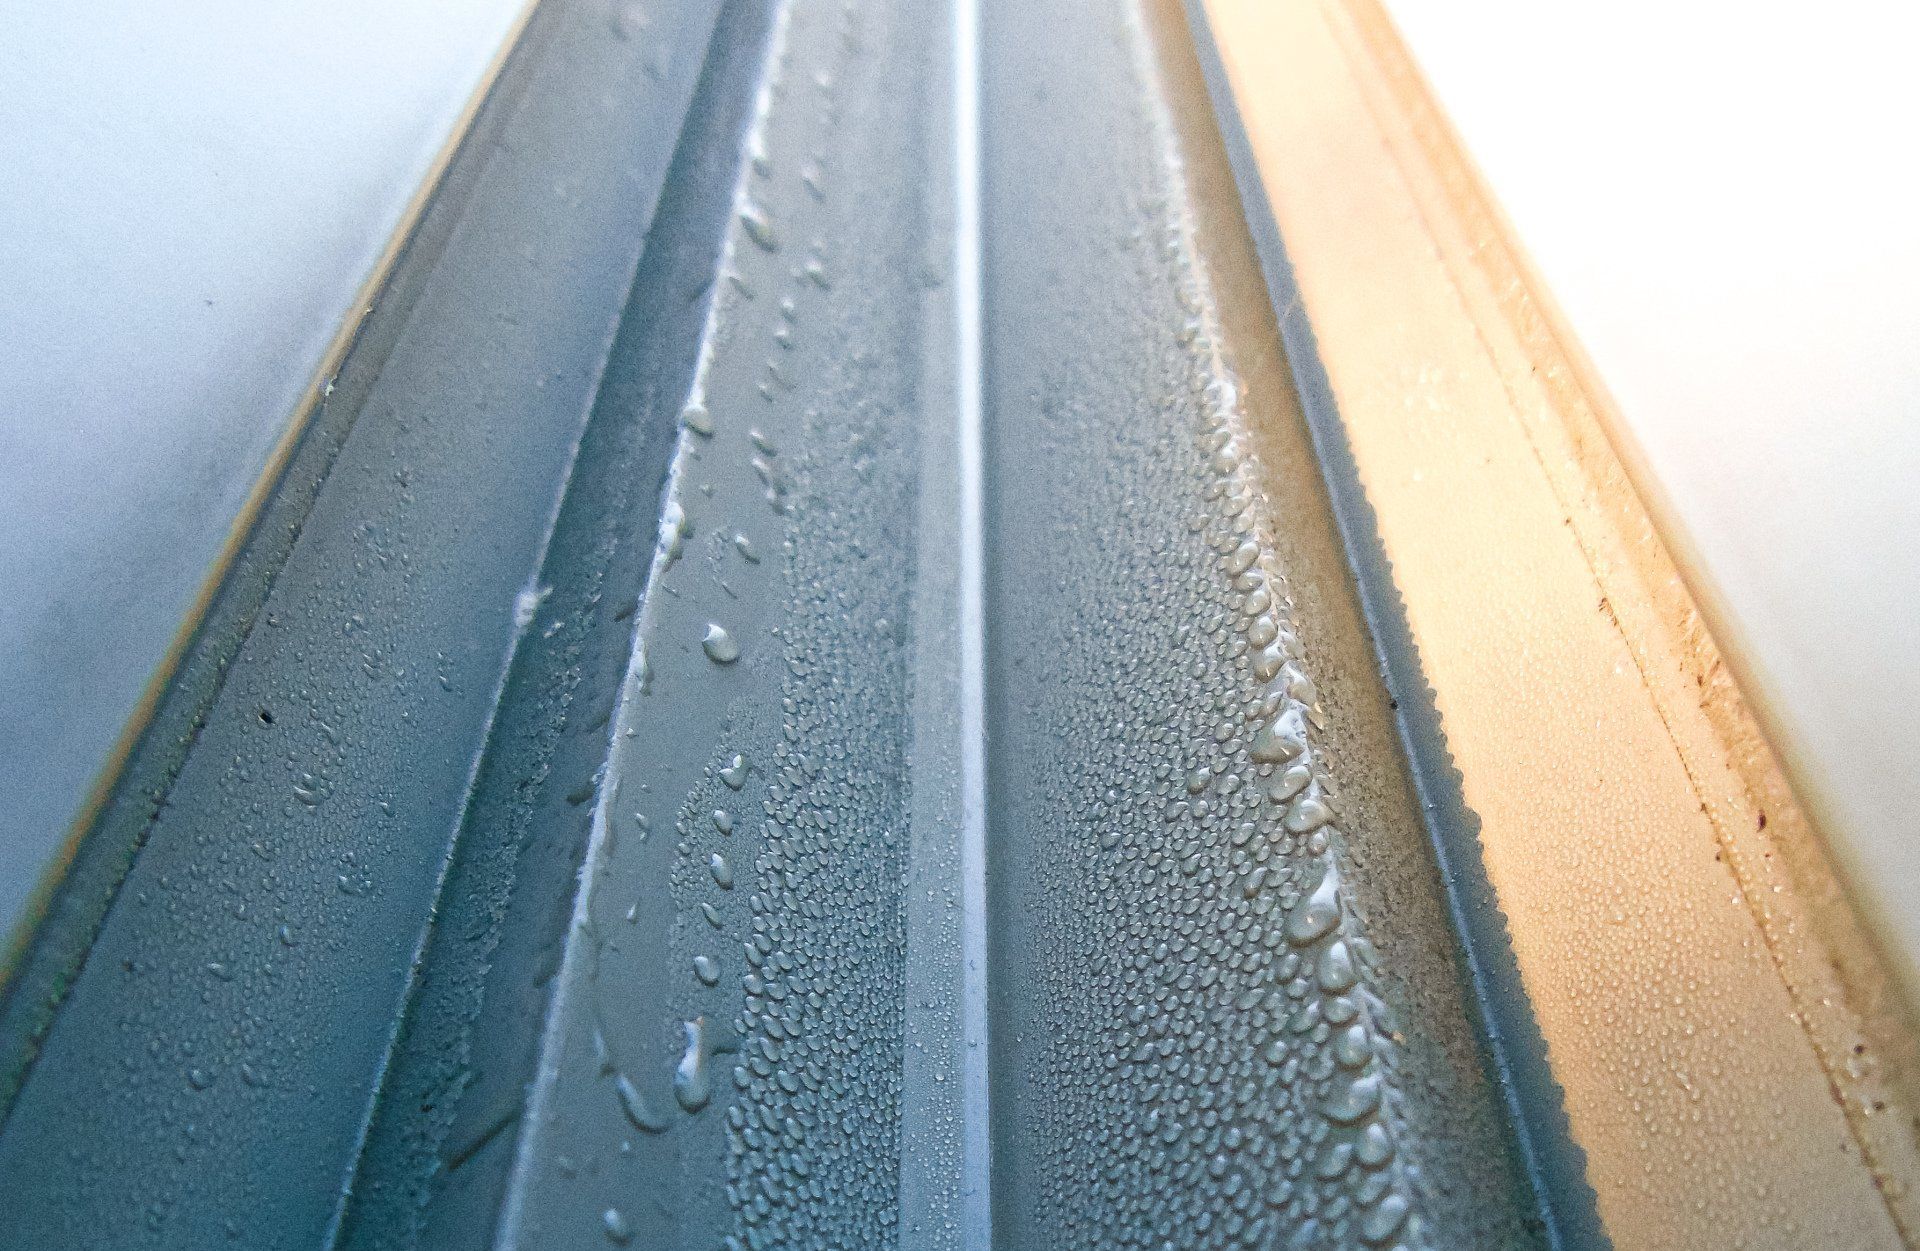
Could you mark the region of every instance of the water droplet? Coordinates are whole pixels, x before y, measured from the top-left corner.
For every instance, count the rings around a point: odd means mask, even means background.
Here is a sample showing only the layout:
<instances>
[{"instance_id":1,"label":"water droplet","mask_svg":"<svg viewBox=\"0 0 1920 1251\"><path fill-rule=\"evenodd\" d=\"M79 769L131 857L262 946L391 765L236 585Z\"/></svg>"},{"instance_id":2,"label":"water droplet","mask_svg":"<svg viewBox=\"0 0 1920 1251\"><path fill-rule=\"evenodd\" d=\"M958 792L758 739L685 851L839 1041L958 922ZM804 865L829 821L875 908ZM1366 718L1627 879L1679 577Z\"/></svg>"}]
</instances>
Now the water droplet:
<instances>
[{"instance_id":1,"label":"water droplet","mask_svg":"<svg viewBox=\"0 0 1920 1251\"><path fill-rule=\"evenodd\" d=\"M669 500L663 511L662 522L662 534L664 538L666 559L669 565L679 560L684 551L686 540L692 536L695 529L694 524L677 498Z\"/></svg>"},{"instance_id":2,"label":"water droplet","mask_svg":"<svg viewBox=\"0 0 1920 1251\"><path fill-rule=\"evenodd\" d=\"M1381 1093L1381 1082L1377 1075L1369 1075L1356 1079L1332 1096L1322 1108L1329 1119L1341 1124L1351 1124L1369 1116L1378 1106Z\"/></svg>"},{"instance_id":3,"label":"water droplet","mask_svg":"<svg viewBox=\"0 0 1920 1251\"><path fill-rule=\"evenodd\" d=\"M1332 1045L1332 1060L1343 1069L1365 1069L1368 1060L1373 1058L1373 1048L1367 1044L1367 1027L1363 1025L1351 1025L1343 1029Z\"/></svg>"},{"instance_id":4,"label":"water droplet","mask_svg":"<svg viewBox=\"0 0 1920 1251\"><path fill-rule=\"evenodd\" d=\"M734 882L732 870L725 856L719 852L711 853L709 860L710 871L716 884L723 889L731 889Z\"/></svg>"},{"instance_id":5,"label":"water droplet","mask_svg":"<svg viewBox=\"0 0 1920 1251\"><path fill-rule=\"evenodd\" d=\"M1337 940L1321 953L1317 968L1317 979L1322 989L1330 993L1340 993L1352 988L1358 981L1358 975L1350 951L1345 943Z\"/></svg>"},{"instance_id":6,"label":"water droplet","mask_svg":"<svg viewBox=\"0 0 1920 1251\"><path fill-rule=\"evenodd\" d=\"M770 218L762 207L750 201L740 212L740 221L753 242L768 253L777 252L779 245L778 238Z\"/></svg>"},{"instance_id":7,"label":"water droplet","mask_svg":"<svg viewBox=\"0 0 1920 1251\"><path fill-rule=\"evenodd\" d=\"M615 1086L623 1111L631 1123L637 1128L648 1133L656 1134L665 1132L670 1126L666 1116L656 1111L642 1093L626 1074L620 1072L615 1079Z\"/></svg>"},{"instance_id":8,"label":"water droplet","mask_svg":"<svg viewBox=\"0 0 1920 1251\"><path fill-rule=\"evenodd\" d=\"M1385 1127L1377 1122L1368 1125L1356 1149L1356 1155L1364 1167L1378 1168L1392 1158L1394 1149L1391 1139Z\"/></svg>"},{"instance_id":9,"label":"water droplet","mask_svg":"<svg viewBox=\"0 0 1920 1251\"><path fill-rule=\"evenodd\" d=\"M720 976L720 970L717 962L705 954L694 957L692 964L693 970L696 976L704 985L713 986L718 983Z\"/></svg>"},{"instance_id":10,"label":"water droplet","mask_svg":"<svg viewBox=\"0 0 1920 1251\"><path fill-rule=\"evenodd\" d=\"M1303 765L1294 765L1285 770L1270 788L1269 795L1272 801L1278 803L1285 803L1291 800L1306 788L1312 777L1311 770Z\"/></svg>"},{"instance_id":11,"label":"water droplet","mask_svg":"<svg viewBox=\"0 0 1920 1251\"><path fill-rule=\"evenodd\" d=\"M701 645L709 659L718 664L731 664L739 658L739 647L731 633L716 623L709 623Z\"/></svg>"},{"instance_id":12,"label":"water droplet","mask_svg":"<svg viewBox=\"0 0 1920 1251\"><path fill-rule=\"evenodd\" d=\"M1288 940L1297 945L1308 945L1331 932L1339 922L1340 914L1338 897L1339 877L1337 869L1330 865L1315 890L1292 911L1285 924L1285 932Z\"/></svg>"},{"instance_id":13,"label":"water droplet","mask_svg":"<svg viewBox=\"0 0 1920 1251\"><path fill-rule=\"evenodd\" d=\"M522 589L516 596L514 608L516 629L524 629L531 624L541 605L551 593L551 586L534 585Z\"/></svg>"},{"instance_id":14,"label":"water droplet","mask_svg":"<svg viewBox=\"0 0 1920 1251\"><path fill-rule=\"evenodd\" d=\"M691 1113L697 1112L706 1106L711 1096L708 1059L705 1044L705 1017L684 1023L685 1049L674 1073L674 1089L676 1098L684 1109Z\"/></svg>"},{"instance_id":15,"label":"water droplet","mask_svg":"<svg viewBox=\"0 0 1920 1251\"><path fill-rule=\"evenodd\" d=\"M1262 727L1255 735L1249 747L1249 753L1254 760L1261 763L1279 763L1294 759L1305 750L1306 745L1297 714L1290 710Z\"/></svg>"},{"instance_id":16,"label":"water droplet","mask_svg":"<svg viewBox=\"0 0 1920 1251\"><path fill-rule=\"evenodd\" d=\"M1327 824L1332 818L1331 809L1320 799L1308 795L1295 800L1288 812L1284 823L1287 830L1294 834L1308 834Z\"/></svg>"},{"instance_id":17,"label":"water droplet","mask_svg":"<svg viewBox=\"0 0 1920 1251\"><path fill-rule=\"evenodd\" d=\"M1409 1207L1407 1199L1398 1193L1387 1195L1363 1220L1361 1230L1362 1238L1370 1244L1384 1244L1396 1233L1407 1216Z\"/></svg>"}]
</instances>

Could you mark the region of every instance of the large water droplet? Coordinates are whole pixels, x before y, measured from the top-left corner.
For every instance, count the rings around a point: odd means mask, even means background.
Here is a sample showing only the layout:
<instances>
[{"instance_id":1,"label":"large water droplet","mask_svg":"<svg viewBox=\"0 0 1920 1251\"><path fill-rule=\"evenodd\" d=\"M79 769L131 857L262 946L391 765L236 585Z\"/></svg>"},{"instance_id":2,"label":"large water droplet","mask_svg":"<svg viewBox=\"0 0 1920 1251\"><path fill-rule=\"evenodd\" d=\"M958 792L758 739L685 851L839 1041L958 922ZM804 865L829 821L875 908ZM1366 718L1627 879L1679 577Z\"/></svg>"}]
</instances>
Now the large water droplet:
<instances>
[{"instance_id":1,"label":"large water droplet","mask_svg":"<svg viewBox=\"0 0 1920 1251\"><path fill-rule=\"evenodd\" d=\"M709 659L718 664L731 664L739 658L739 647L731 633L716 623L709 623L701 645Z\"/></svg>"},{"instance_id":2,"label":"large water droplet","mask_svg":"<svg viewBox=\"0 0 1920 1251\"><path fill-rule=\"evenodd\" d=\"M1408 1199L1394 1192L1382 1199L1377 1207L1364 1218L1361 1229L1363 1239L1372 1244L1384 1244L1396 1233L1407 1216L1409 1208Z\"/></svg>"},{"instance_id":3,"label":"large water droplet","mask_svg":"<svg viewBox=\"0 0 1920 1251\"><path fill-rule=\"evenodd\" d=\"M759 247L770 253L778 250L779 241L770 218L762 207L749 202L740 212L740 220L748 235Z\"/></svg>"},{"instance_id":4,"label":"large water droplet","mask_svg":"<svg viewBox=\"0 0 1920 1251\"><path fill-rule=\"evenodd\" d=\"M1290 808L1284 822L1286 830L1295 834L1308 834L1329 822L1332 816L1331 809L1320 799L1309 795L1297 799Z\"/></svg>"},{"instance_id":5,"label":"large water droplet","mask_svg":"<svg viewBox=\"0 0 1920 1251\"><path fill-rule=\"evenodd\" d=\"M1352 988L1358 982L1358 975L1351 955L1345 942L1336 941L1323 951L1318 962L1317 978L1322 989L1330 993L1340 993Z\"/></svg>"},{"instance_id":6,"label":"large water droplet","mask_svg":"<svg viewBox=\"0 0 1920 1251\"><path fill-rule=\"evenodd\" d=\"M697 1112L706 1106L711 1096L711 1087L705 1043L705 1018L701 1017L683 1024L686 1047L682 1057L675 1069L674 1088L676 1098L684 1109L690 1113Z\"/></svg>"},{"instance_id":7,"label":"large water droplet","mask_svg":"<svg viewBox=\"0 0 1920 1251\"><path fill-rule=\"evenodd\" d=\"M1354 1123L1371 1114L1378 1106L1381 1093L1381 1082L1377 1075L1368 1075L1355 1080L1329 1098L1323 1109L1329 1119L1342 1124Z\"/></svg>"},{"instance_id":8,"label":"large water droplet","mask_svg":"<svg viewBox=\"0 0 1920 1251\"><path fill-rule=\"evenodd\" d=\"M1248 752L1255 761L1263 763L1279 763L1294 759L1305 750L1306 745L1297 714L1290 710L1262 727L1255 735Z\"/></svg>"},{"instance_id":9,"label":"large water droplet","mask_svg":"<svg viewBox=\"0 0 1920 1251\"><path fill-rule=\"evenodd\" d=\"M1307 898L1295 907L1285 923L1286 938L1297 946L1309 944L1331 932L1338 923L1340 917L1338 896L1339 878L1337 869L1329 865L1319 884Z\"/></svg>"},{"instance_id":10,"label":"large water droplet","mask_svg":"<svg viewBox=\"0 0 1920 1251\"><path fill-rule=\"evenodd\" d=\"M644 1095L625 1073L620 1073L615 1078L616 1090L624 1113L635 1127L649 1133L657 1134L665 1132L670 1127L667 1117L654 1109Z\"/></svg>"}]
</instances>

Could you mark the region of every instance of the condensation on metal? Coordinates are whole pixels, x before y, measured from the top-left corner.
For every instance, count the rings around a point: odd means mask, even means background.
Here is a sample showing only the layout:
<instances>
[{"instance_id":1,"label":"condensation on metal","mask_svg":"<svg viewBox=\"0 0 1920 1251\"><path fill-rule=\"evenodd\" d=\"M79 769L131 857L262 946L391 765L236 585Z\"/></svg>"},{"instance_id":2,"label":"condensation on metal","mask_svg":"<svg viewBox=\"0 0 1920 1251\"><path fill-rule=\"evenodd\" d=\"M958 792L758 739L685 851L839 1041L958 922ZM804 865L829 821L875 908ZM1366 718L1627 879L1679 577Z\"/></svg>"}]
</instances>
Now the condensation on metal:
<instances>
[{"instance_id":1,"label":"condensation on metal","mask_svg":"<svg viewBox=\"0 0 1920 1251\"><path fill-rule=\"evenodd\" d=\"M512 308L513 285L571 277L529 309L536 339L431 340L420 395L373 389L175 793L0 1145L6 1185L32 1197L18 1229L104 1232L129 1245L216 1245L231 1218L247 1245L852 1247L1163 1246L1171 1230L1195 1246L1528 1245L1538 1237L1467 1022L1438 884L1297 407L1256 362L1278 342L1270 308L1246 297L1252 244L1213 197L1226 177L1190 53L1124 1L779 0L673 26L697 69L614 111L651 164L609 176L582 231L516 262L548 210L514 199L449 231L446 257L473 246L502 266L499 286L422 294L417 313ZM526 55L588 99L600 70L594 4L565 5ZM538 152L625 167L543 133L500 145L497 176L530 195L555 179ZM102 1155L102 1111L54 1123L56 1101L131 1117L135 1131ZM118 1069L135 1018L160 1044ZM496 412L507 378L548 399ZM666 117L677 151L635 137ZM551 124L571 94L524 104ZM653 216L620 198L665 186ZM356 699L344 729L319 703Z\"/></svg>"}]
</instances>

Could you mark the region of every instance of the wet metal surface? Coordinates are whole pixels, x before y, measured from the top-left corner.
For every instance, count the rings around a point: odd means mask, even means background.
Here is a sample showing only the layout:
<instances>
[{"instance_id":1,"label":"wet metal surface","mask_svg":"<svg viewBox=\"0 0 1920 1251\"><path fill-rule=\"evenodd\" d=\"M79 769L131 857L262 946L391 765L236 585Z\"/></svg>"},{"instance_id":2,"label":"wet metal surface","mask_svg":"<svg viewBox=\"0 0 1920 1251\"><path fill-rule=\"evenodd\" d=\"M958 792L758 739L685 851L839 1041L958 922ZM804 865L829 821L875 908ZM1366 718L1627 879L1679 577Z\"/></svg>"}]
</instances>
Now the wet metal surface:
<instances>
[{"instance_id":1,"label":"wet metal surface","mask_svg":"<svg viewBox=\"0 0 1920 1251\"><path fill-rule=\"evenodd\" d=\"M1156 65L1145 27L1122 9L1082 24L1078 56L1060 59L1044 36L1067 12L1009 5L988 21L986 209L992 581L993 815L997 1215L1005 1246L1159 1246L1173 1229L1184 1246L1525 1245L1533 1239L1467 1023L1428 848L1392 740L1285 376L1270 358L1272 335L1243 228L1215 229L1204 252L1194 186L1226 182L1217 142L1179 154L1169 101L1204 109L1190 52ZM1045 116L1047 143L1022 143L1015 116Z\"/></svg>"},{"instance_id":2,"label":"wet metal surface","mask_svg":"<svg viewBox=\"0 0 1920 1251\"><path fill-rule=\"evenodd\" d=\"M357 321L356 298L525 6L523 0L481 0L455 7L410 0L312 0L268 6L216 1L162 11L120 5L110 16L63 7L8 6L9 35L0 56L0 242L0 585L0 761L0 945L22 922L33 892L58 866L70 832L201 591L343 325Z\"/></svg>"},{"instance_id":3,"label":"wet metal surface","mask_svg":"<svg viewBox=\"0 0 1920 1251\"><path fill-rule=\"evenodd\" d=\"M515 605L533 575L673 147L658 121L684 112L712 16L682 9L654 35L682 47L684 73L653 78L641 47L611 31L604 11L554 9L527 44L550 55L498 101L497 144L568 153L567 180L523 163L488 162L464 188L457 219L382 359L290 549L149 822L134 860L0 1130L1 1242L47 1245L313 1246L334 1219L509 653L519 633ZM571 58L574 80L630 85L625 102L568 87L558 67Z\"/></svg>"},{"instance_id":4,"label":"wet metal surface","mask_svg":"<svg viewBox=\"0 0 1920 1251\"><path fill-rule=\"evenodd\" d=\"M1456 892L1465 885L1462 932L1478 955L1497 937L1514 975L1489 985L1498 1026L1520 1005L1529 1030L1503 1032L1515 1119L1561 1230L1635 1246L1910 1246L1917 1166L1909 1025L1810 826L1603 427L1604 395L1583 367L1376 4L1210 1L1190 6L1215 32L1216 86L1238 140L1236 157L1289 347L1306 344L1302 386L1403 718L1430 746L1413 751Z\"/></svg>"},{"instance_id":5,"label":"wet metal surface","mask_svg":"<svg viewBox=\"0 0 1920 1251\"><path fill-rule=\"evenodd\" d=\"M1490 1079L1429 842L1184 27L1170 6L779 0L653 14L674 72L652 75L593 0L548 3L526 42L507 120L297 529L149 824L69 994L44 994L45 1046L25 1048L0 1150L0 1246L543 1248L1531 1246L1548 1242Z\"/></svg>"}]
</instances>

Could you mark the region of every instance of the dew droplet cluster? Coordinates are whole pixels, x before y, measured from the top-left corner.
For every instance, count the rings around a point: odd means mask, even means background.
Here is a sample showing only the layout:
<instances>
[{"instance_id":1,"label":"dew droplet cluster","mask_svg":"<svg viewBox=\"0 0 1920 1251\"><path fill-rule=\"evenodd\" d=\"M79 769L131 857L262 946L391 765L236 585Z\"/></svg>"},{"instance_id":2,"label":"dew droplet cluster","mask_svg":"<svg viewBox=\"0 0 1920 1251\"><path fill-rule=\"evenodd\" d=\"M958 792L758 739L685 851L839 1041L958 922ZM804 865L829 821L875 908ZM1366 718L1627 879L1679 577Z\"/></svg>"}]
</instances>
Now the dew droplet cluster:
<instances>
[{"instance_id":1,"label":"dew droplet cluster","mask_svg":"<svg viewBox=\"0 0 1920 1251\"><path fill-rule=\"evenodd\" d=\"M1191 236L1168 128L1145 118L1167 164L1163 185L1144 198L1120 261L1146 289L1177 293L1180 326L1146 323L1176 306L1171 297L1132 326L1155 350L1130 363L1135 400L1120 417L1093 400L1061 398L1032 415L1025 456L1044 461L1056 489L1019 524L1062 536L1052 548L1058 602L1021 608L1023 707L1037 723L1017 737L1024 759L999 766L1028 803L1024 876L1013 897L1028 920L1033 969L1013 1053L1026 1065L1023 1123L1038 1235L1070 1248L1425 1246L1421 1174L1404 1120L1393 1013L1379 993L1379 962L1344 886L1338 789L1315 742L1325 718L1293 621L1287 582L1266 535L1271 518Z\"/></svg>"},{"instance_id":2,"label":"dew droplet cluster","mask_svg":"<svg viewBox=\"0 0 1920 1251\"><path fill-rule=\"evenodd\" d=\"M857 5L788 8L762 115L748 141L751 164L730 225L737 231L711 357L682 422L693 435L683 486L723 454L749 473L750 490L729 489L730 512L707 524L732 593L769 596L771 628L749 633L720 618L697 637L709 665L701 681L744 670L749 682L731 734L680 808L671 884L674 908L670 965L678 970L672 1009L689 1022L671 1083L681 1112L718 1127L724 1249L890 1245L897 1227L905 937L902 895L907 829L910 656L893 626L909 613L916 459L912 414L859 351L848 368L823 367L815 335L850 344L898 339L899 327L884 327L896 291L879 285L888 251L876 245L846 263L866 278L865 289L835 289L830 219L843 231L864 211L853 200L837 205L831 168L853 158L835 145L902 141L879 127L840 128L839 73L796 73L798 64L843 65L887 24ZM735 384L746 371L756 378L743 400Z\"/></svg>"},{"instance_id":3,"label":"dew droplet cluster","mask_svg":"<svg viewBox=\"0 0 1920 1251\"><path fill-rule=\"evenodd\" d=\"M873 3L777 5L773 67L751 133L696 384L679 442L644 619L606 770L559 790L569 825L591 823L591 853L575 925L565 937L551 1064L524 1107L488 1130L524 1150L506 1245L648 1245L665 1226L684 1244L760 1250L899 1243L918 423L951 416L925 396L922 355L932 352L902 312L933 286L924 237L934 232L913 178L883 186L857 175L921 170L925 121L881 114L903 81L936 78L901 50L921 48L912 20ZM1141 204L1136 264L1149 291L1176 292L1187 319L1176 348L1131 364L1148 377L1120 406L1043 396L1031 417L1044 470L1010 524L1046 530L1046 556L1022 572L1023 612L1052 624L1043 645L998 671L1029 725L1032 752L993 767L1026 779L1031 873L1009 895L1043 943L993 973L1033 1002L1026 1074L995 1074L1046 1093L1028 1120L1039 1220L1060 1247L1408 1247L1426 1243L1417 1144L1409 1141L1377 959L1342 879L1341 805L1316 737L1324 717L1266 529L1272 523L1180 208L1181 187ZM234 793L267 794L271 806L231 807L216 850L210 827L181 877L157 845L127 907L153 910L200 956L134 955L93 977L168 983L140 1003L195 1002L226 1038L128 1009L119 1019L166 1065L167 1089L77 1111L178 1138L179 1159L205 1156L192 1108L303 1097L283 1075L309 1041L241 1010L247 993L338 950L338 933L424 871L402 833L455 801L358 787L348 757L382 740L284 698L250 700L246 733L312 747L281 758L232 754ZM427 700L478 699L445 652L412 660L358 613L345 618L355 682L392 689L403 721ZM523 638L553 640L577 588L535 582L500 600ZM408 565L405 531L366 524L365 563ZM1136 317L1120 341L1168 345L1171 297ZM720 723L717 737L661 745L635 731ZM954 1127L911 1127L911 1142L945 1151ZM699 780L648 791L685 754ZM348 807L361 814L359 842L327 832ZM154 1193L143 1216L162 1231L169 1196ZM580 719L582 735L605 735L610 712ZM316 668L300 695L339 685Z\"/></svg>"},{"instance_id":4,"label":"dew droplet cluster","mask_svg":"<svg viewBox=\"0 0 1920 1251\"><path fill-rule=\"evenodd\" d=\"M1043 680L1070 754L1035 764L1040 786L1060 796L1060 849L1035 887L1036 928L1055 936L1056 953L1044 958L1047 1009L1057 1017L1044 1080L1060 1092L1044 1123L1050 1173L1046 1199L1074 1245L1159 1247L1164 1229L1192 1229L1201 1246L1264 1246L1284 1230L1302 1246L1419 1244L1418 1193L1395 1111L1393 1022L1371 983L1376 957L1345 902L1337 852L1337 798L1312 742L1320 711L1287 615L1284 579L1262 558L1260 504L1222 383L1216 379L1184 474L1138 466L1137 486L1159 477L1149 499L1181 484L1193 494L1188 534L1175 537L1150 519L1127 536L1109 531L1104 579L1135 588L1135 613L1082 619Z\"/></svg>"}]
</instances>

